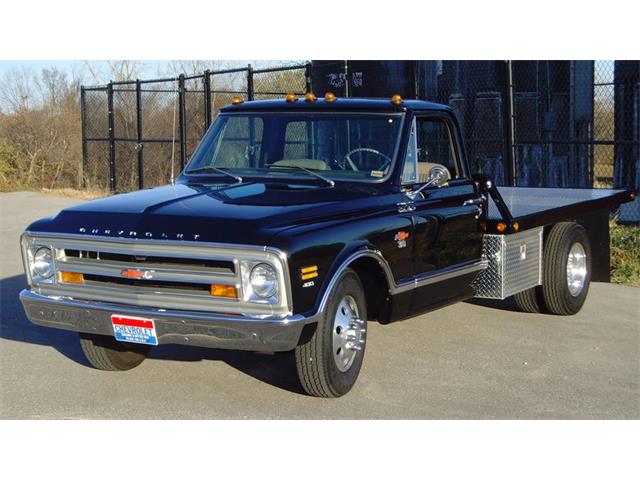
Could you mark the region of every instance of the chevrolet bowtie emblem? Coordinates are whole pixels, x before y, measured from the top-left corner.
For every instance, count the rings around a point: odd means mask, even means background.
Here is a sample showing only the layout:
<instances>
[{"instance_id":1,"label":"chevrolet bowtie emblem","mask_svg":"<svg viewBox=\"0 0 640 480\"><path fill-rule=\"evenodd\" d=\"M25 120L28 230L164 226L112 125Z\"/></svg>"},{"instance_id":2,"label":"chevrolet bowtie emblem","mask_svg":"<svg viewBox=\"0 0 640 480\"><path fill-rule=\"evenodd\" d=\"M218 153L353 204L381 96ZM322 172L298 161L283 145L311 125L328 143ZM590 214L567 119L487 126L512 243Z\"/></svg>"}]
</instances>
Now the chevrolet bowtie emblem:
<instances>
[{"instance_id":1,"label":"chevrolet bowtie emblem","mask_svg":"<svg viewBox=\"0 0 640 480\"><path fill-rule=\"evenodd\" d=\"M133 269L125 269L121 271L121 276L126 278L133 279L151 279L152 277L153 271L149 270Z\"/></svg>"}]
</instances>

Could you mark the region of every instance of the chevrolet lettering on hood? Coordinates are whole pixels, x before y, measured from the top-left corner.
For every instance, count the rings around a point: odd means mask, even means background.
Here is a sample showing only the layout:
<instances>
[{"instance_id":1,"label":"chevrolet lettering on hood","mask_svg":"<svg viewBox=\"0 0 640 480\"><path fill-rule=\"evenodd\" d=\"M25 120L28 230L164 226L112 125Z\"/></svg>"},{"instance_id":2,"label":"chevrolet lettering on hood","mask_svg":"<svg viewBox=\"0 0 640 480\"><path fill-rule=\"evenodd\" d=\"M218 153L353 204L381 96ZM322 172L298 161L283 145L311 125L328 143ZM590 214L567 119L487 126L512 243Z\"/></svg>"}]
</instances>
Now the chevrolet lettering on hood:
<instances>
[{"instance_id":1,"label":"chevrolet lettering on hood","mask_svg":"<svg viewBox=\"0 0 640 480\"><path fill-rule=\"evenodd\" d=\"M149 239L156 238L167 240L173 239L176 240L197 240L202 236L199 234L184 234L182 233L168 234L164 232L155 233L147 231L140 234L136 231L106 228L91 228L81 227L77 230L82 234L98 235L123 237L136 238L140 237Z\"/></svg>"},{"instance_id":2,"label":"chevrolet lettering on hood","mask_svg":"<svg viewBox=\"0 0 640 480\"><path fill-rule=\"evenodd\" d=\"M292 93L282 100L248 101L237 99L221 110L178 177L168 185L81 202L31 224L20 238L28 288L19 293L28 318L35 324L79 332L82 349L90 364L102 370L128 370L140 364L154 345L176 344L257 352L290 352L302 388L313 397L340 397L352 388L362 367L370 320L383 324L379 331L395 328L390 323L474 297L502 300L512 297L525 311L572 315L582 308L591 280L608 281L609 264L607 211L635 198L629 190L554 189L498 187L485 175L472 175L466 161L462 134L451 107L394 95L386 99L338 98L330 92L322 96L308 92L303 99ZM159 157L146 165L161 176L165 165Z\"/></svg>"}]
</instances>

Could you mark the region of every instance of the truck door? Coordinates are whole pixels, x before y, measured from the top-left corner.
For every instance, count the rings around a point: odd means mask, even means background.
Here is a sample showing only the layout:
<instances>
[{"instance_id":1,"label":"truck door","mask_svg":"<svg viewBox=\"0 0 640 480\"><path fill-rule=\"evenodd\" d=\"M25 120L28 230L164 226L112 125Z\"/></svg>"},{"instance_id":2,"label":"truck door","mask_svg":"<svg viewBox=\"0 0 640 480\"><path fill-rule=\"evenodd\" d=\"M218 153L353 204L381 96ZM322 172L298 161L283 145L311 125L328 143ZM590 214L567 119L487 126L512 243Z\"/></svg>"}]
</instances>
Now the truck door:
<instances>
[{"instance_id":1,"label":"truck door","mask_svg":"<svg viewBox=\"0 0 640 480\"><path fill-rule=\"evenodd\" d=\"M415 191L427 182L433 167L444 167L449 179L441 186L427 187L414 198L413 263L417 287L411 308L414 313L445 303L474 295L470 285L478 271L481 254L482 235L478 227L478 216L480 212L481 197L469 175L461 155L462 150L454 121L446 114L416 115L415 121L416 143L416 160L412 167L406 165L402 176L405 187Z\"/></svg>"}]
</instances>

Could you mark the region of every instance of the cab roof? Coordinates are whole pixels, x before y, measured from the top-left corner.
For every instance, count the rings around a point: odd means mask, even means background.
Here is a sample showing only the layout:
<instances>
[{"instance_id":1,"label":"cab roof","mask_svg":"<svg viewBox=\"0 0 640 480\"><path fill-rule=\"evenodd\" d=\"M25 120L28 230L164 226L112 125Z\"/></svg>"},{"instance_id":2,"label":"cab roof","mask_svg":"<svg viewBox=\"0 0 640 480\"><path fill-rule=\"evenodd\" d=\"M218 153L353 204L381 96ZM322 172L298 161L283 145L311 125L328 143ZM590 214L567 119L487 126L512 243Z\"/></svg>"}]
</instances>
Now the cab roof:
<instances>
[{"instance_id":1,"label":"cab roof","mask_svg":"<svg viewBox=\"0 0 640 480\"><path fill-rule=\"evenodd\" d=\"M337 111L345 110L354 111L396 112L422 110L451 111L450 106L421 100L408 99L399 105L393 104L389 98L350 98L338 97L335 101L329 102L321 97L312 102L307 102L301 95L296 102L290 102L284 99L248 101L239 104L229 105L221 109L221 112L270 111Z\"/></svg>"}]
</instances>

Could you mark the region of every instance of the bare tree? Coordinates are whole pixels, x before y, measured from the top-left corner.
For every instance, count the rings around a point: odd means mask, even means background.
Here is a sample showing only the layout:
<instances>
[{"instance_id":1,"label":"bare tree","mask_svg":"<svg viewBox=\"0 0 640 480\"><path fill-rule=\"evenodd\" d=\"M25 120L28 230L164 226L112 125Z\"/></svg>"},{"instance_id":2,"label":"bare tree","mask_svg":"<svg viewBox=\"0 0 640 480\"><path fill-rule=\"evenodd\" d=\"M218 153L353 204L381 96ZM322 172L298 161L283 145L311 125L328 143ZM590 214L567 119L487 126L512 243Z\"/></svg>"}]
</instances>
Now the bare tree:
<instances>
[{"instance_id":1,"label":"bare tree","mask_svg":"<svg viewBox=\"0 0 640 480\"><path fill-rule=\"evenodd\" d=\"M0 116L0 136L3 146L3 152L10 152L5 158L0 184L1 189L35 186L42 188L52 188L61 184L68 186L78 186L81 178L81 149L79 92L80 78L71 79L64 73L54 68L42 70L39 76L34 75L29 69L18 69L8 72L1 84L2 100L9 108L10 114Z\"/></svg>"},{"instance_id":2,"label":"bare tree","mask_svg":"<svg viewBox=\"0 0 640 480\"><path fill-rule=\"evenodd\" d=\"M0 83L0 101L3 106L3 110L10 112L17 112L29 109L34 100L32 95L33 87L33 73L31 69L27 67L21 67L9 70L4 75Z\"/></svg>"}]
</instances>

